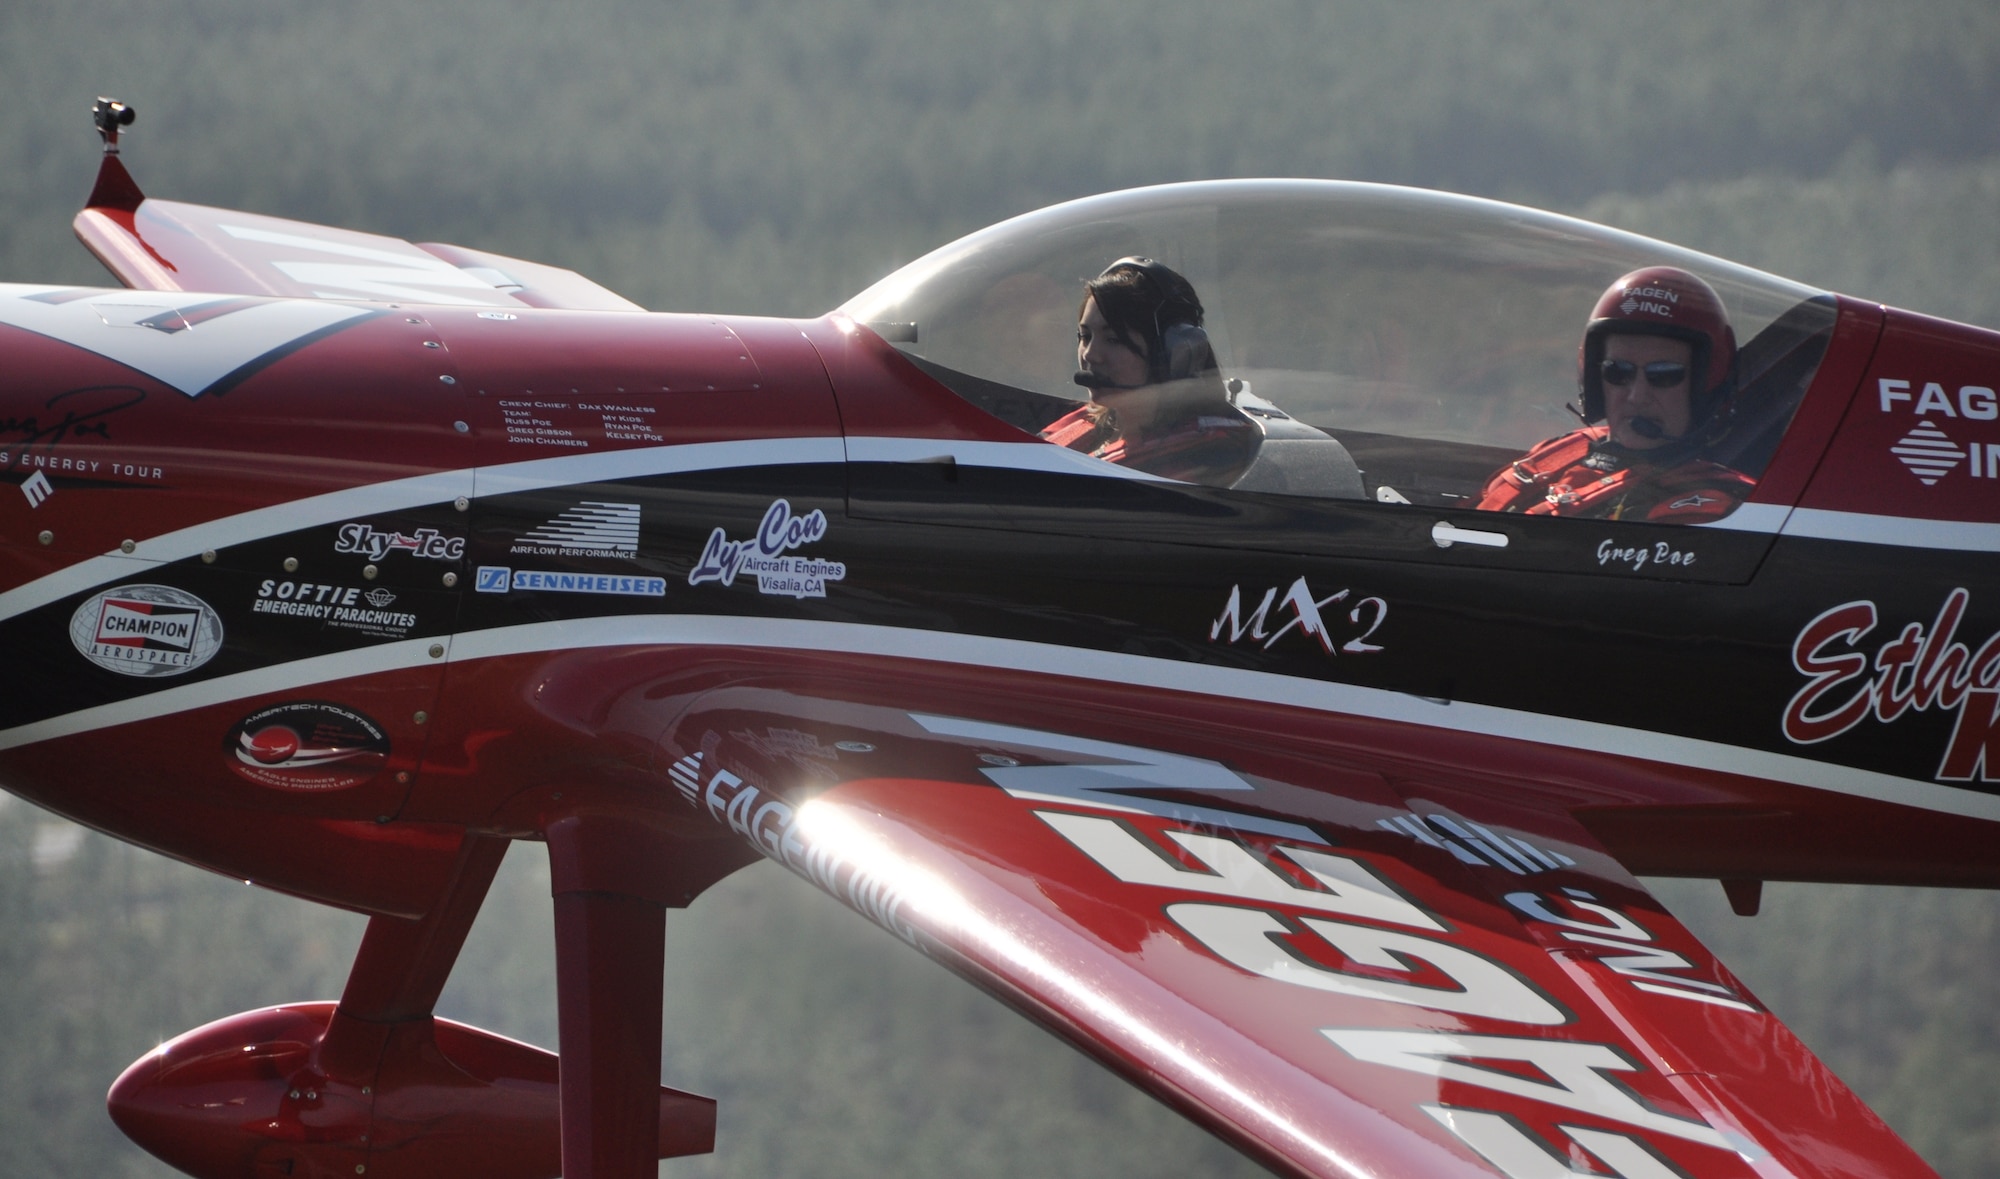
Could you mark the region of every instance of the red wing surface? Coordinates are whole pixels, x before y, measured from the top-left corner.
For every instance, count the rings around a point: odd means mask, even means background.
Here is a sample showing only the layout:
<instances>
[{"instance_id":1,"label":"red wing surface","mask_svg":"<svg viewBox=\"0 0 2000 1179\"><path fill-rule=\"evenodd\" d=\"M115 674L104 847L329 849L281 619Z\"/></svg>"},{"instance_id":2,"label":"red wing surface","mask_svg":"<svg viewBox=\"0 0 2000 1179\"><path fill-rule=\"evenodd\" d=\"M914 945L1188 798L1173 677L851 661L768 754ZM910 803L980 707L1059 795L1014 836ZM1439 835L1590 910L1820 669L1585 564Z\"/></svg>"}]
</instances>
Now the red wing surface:
<instances>
[{"instance_id":1,"label":"red wing surface","mask_svg":"<svg viewBox=\"0 0 2000 1179\"><path fill-rule=\"evenodd\" d=\"M73 223L79 237L119 280L131 288L456 306L638 311L642 308L572 271L443 244L416 245L400 239L205 206L147 198L132 209L93 206L80 212Z\"/></svg>"},{"instance_id":2,"label":"red wing surface","mask_svg":"<svg viewBox=\"0 0 2000 1179\"><path fill-rule=\"evenodd\" d=\"M1316 1176L1504 1174L1512 1179L1923 1175L1930 1170L1574 821L1562 813L1507 809L1331 766L1315 782L1273 782L1201 758L954 718L759 700L732 691L728 704L694 710L675 730L673 779L688 804L903 938L1003 997L1282 1172Z\"/></svg>"}]
</instances>

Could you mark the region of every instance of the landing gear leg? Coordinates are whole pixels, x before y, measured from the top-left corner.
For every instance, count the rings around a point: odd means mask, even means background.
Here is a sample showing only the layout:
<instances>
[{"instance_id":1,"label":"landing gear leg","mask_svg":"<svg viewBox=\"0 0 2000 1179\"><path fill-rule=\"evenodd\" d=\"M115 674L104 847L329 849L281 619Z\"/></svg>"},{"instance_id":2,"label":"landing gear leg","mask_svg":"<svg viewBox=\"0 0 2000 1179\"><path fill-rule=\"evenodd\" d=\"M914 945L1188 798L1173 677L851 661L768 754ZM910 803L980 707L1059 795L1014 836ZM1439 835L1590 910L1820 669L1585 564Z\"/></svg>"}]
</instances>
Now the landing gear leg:
<instances>
[{"instance_id":1,"label":"landing gear leg","mask_svg":"<svg viewBox=\"0 0 2000 1179\"><path fill-rule=\"evenodd\" d=\"M643 825L614 818L581 816L561 819L547 828L554 900L559 1016L562 1175L567 1179L654 1179L662 1152L662 1111L660 1082L665 909L682 905L699 887L689 887L688 864L671 842ZM700 880L701 887L725 872Z\"/></svg>"}]
</instances>

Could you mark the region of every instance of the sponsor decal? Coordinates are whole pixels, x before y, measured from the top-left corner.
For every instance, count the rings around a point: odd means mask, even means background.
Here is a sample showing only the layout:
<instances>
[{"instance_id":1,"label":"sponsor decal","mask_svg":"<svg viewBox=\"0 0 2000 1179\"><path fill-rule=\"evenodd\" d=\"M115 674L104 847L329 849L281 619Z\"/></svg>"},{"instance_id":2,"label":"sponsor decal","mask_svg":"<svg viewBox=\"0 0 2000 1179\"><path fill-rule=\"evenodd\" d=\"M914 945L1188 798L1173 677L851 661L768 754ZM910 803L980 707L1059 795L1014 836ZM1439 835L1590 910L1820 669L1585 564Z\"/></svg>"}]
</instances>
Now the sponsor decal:
<instances>
[{"instance_id":1,"label":"sponsor decal","mask_svg":"<svg viewBox=\"0 0 2000 1179\"><path fill-rule=\"evenodd\" d=\"M1362 598L1345 614L1346 626L1340 625L1341 612L1326 613L1328 608L1346 602L1352 590L1344 588L1324 597L1316 596L1303 576L1295 580L1280 599L1277 587L1268 588L1246 619L1243 610L1243 595L1239 584L1232 586L1228 600L1210 628L1209 640L1234 645L1246 639L1259 643L1267 651L1293 630L1316 641L1327 655L1376 653L1384 648L1368 641L1387 618L1387 602L1379 597ZM1270 615L1275 604L1280 611L1290 610L1291 617L1272 631ZM1343 642L1336 629L1347 634L1351 628L1361 631Z\"/></svg>"},{"instance_id":2,"label":"sponsor decal","mask_svg":"<svg viewBox=\"0 0 2000 1179\"><path fill-rule=\"evenodd\" d=\"M636 503L615 503L586 501L560 514L541 526L522 535L510 548L511 553L519 555L550 555L631 558L637 556L640 526L640 505Z\"/></svg>"},{"instance_id":3,"label":"sponsor decal","mask_svg":"<svg viewBox=\"0 0 2000 1179\"><path fill-rule=\"evenodd\" d=\"M1957 638L1957 630L1970 600L1968 589L1952 589L1929 625L1909 621L1869 652L1861 644L1877 627L1880 615L1873 600L1855 600L1826 610L1802 627L1791 646L1792 665L1808 681L1791 698L1782 717L1782 733L1794 744L1816 744L1838 737L1868 720L1890 725L1906 713L1936 710L1958 714L1934 778L1947 782L2000 782L2000 632L1989 636L1975 648Z\"/></svg>"},{"instance_id":4,"label":"sponsor decal","mask_svg":"<svg viewBox=\"0 0 2000 1179\"><path fill-rule=\"evenodd\" d=\"M419 528L410 536L397 531L384 532L366 524L349 522L340 525L334 547L336 553L365 555L370 561L381 561L393 552L408 552L415 558L435 560L460 560L463 556L465 541L463 537L447 536L433 528Z\"/></svg>"},{"instance_id":5,"label":"sponsor decal","mask_svg":"<svg viewBox=\"0 0 2000 1179\"><path fill-rule=\"evenodd\" d=\"M669 779L687 803L738 834L766 857L777 861L884 928L913 944L918 943L917 931L902 914L907 902L902 894L863 865L804 835L792 806L720 766L706 773L709 751L704 748L677 760L668 771Z\"/></svg>"},{"instance_id":6,"label":"sponsor decal","mask_svg":"<svg viewBox=\"0 0 2000 1179\"><path fill-rule=\"evenodd\" d=\"M31 509L36 509L54 492L46 475L42 471L36 470L21 485L21 489Z\"/></svg>"},{"instance_id":7,"label":"sponsor decal","mask_svg":"<svg viewBox=\"0 0 2000 1179\"><path fill-rule=\"evenodd\" d=\"M1926 486L1934 486L1966 457L1966 453L1936 426L1929 422L1921 422L1891 448L1891 452Z\"/></svg>"},{"instance_id":8,"label":"sponsor decal","mask_svg":"<svg viewBox=\"0 0 2000 1179\"><path fill-rule=\"evenodd\" d=\"M120 674L149 678L180 675L204 665L219 651L224 637L220 615L202 599L174 587L133 583L99 593L79 606L70 621L70 637L75 648L95 665Z\"/></svg>"},{"instance_id":9,"label":"sponsor decal","mask_svg":"<svg viewBox=\"0 0 2000 1179\"><path fill-rule=\"evenodd\" d=\"M230 729L223 742L224 763L239 776L258 785L294 791L323 791L343 789L364 783L376 775L387 761L391 745L382 727L364 714L327 702L307 701L275 705L247 716Z\"/></svg>"},{"instance_id":10,"label":"sponsor decal","mask_svg":"<svg viewBox=\"0 0 2000 1179\"><path fill-rule=\"evenodd\" d=\"M1633 987L1648 993L1754 1013L1762 1010L1735 988L1715 980L1682 955L1656 945L1657 937L1630 914L1598 902L1597 896L1583 889L1565 888L1557 892L1516 891L1504 895L1506 903L1524 917L1556 928L1555 939L1578 948L1578 955L1596 961Z\"/></svg>"},{"instance_id":11,"label":"sponsor decal","mask_svg":"<svg viewBox=\"0 0 2000 1179\"><path fill-rule=\"evenodd\" d=\"M1609 565L1625 568L1636 573L1649 565L1659 568L1690 567L1696 562L1696 554L1690 551L1676 550L1668 541L1659 541L1652 545L1621 545L1607 538L1596 549L1597 562L1601 567ZM1675 502L1670 506L1677 509L1698 506L1715 501L1697 494Z\"/></svg>"},{"instance_id":12,"label":"sponsor decal","mask_svg":"<svg viewBox=\"0 0 2000 1179\"><path fill-rule=\"evenodd\" d=\"M1884 378L1878 381L1879 409L1884 413L1894 413L1906 409L1915 416L1928 416L1934 413L1947 417L1978 421L2000 420L2000 398L1991 387L1966 385L1958 388L1955 397L1947 394L1943 385L1937 382L1924 382L1920 393L1912 393L1913 381Z\"/></svg>"},{"instance_id":13,"label":"sponsor decal","mask_svg":"<svg viewBox=\"0 0 2000 1179\"><path fill-rule=\"evenodd\" d=\"M419 623L416 613L388 609L397 599L396 593L380 586L371 589L305 581L266 579L261 582L252 605L252 613L303 618L319 622L327 628L351 630L386 638L403 638Z\"/></svg>"},{"instance_id":14,"label":"sponsor decal","mask_svg":"<svg viewBox=\"0 0 2000 1179\"><path fill-rule=\"evenodd\" d=\"M1625 298L1619 305L1622 312L1628 315L1642 312L1672 320L1680 297L1679 292L1664 288L1635 286L1624 289Z\"/></svg>"},{"instance_id":15,"label":"sponsor decal","mask_svg":"<svg viewBox=\"0 0 2000 1179\"><path fill-rule=\"evenodd\" d=\"M476 584L479 592L504 592L508 589L571 593L655 597L664 597L666 590L666 580L655 577L527 570L510 570L504 567L480 567Z\"/></svg>"},{"instance_id":16,"label":"sponsor decal","mask_svg":"<svg viewBox=\"0 0 2000 1179\"><path fill-rule=\"evenodd\" d=\"M2000 418L2000 397L1991 386L1961 385L1952 390L1941 382L1883 378L1877 381L1878 409L1885 414L1907 413L1922 420L1890 446L1890 451L1924 486L1934 486L1964 463L1969 478L2000 479L2000 443L1974 441L1962 444L1948 435L1935 418L1966 422L1990 422Z\"/></svg>"},{"instance_id":17,"label":"sponsor decal","mask_svg":"<svg viewBox=\"0 0 2000 1179\"><path fill-rule=\"evenodd\" d=\"M747 571L757 576L759 593L797 598L825 598L827 584L845 579L846 564L812 557L787 555L794 550L823 539L829 527L823 511L816 509L800 517L785 499L777 499L769 506L753 538L731 541L721 527L714 528L687 580L690 587L713 581L731 587L739 574Z\"/></svg>"},{"instance_id":18,"label":"sponsor decal","mask_svg":"<svg viewBox=\"0 0 2000 1179\"><path fill-rule=\"evenodd\" d=\"M0 450L0 469L31 469L46 481L44 473L50 471L90 478L128 480L146 482L161 482L165 479L163 467L97 459L82 459L26 452L11 453Z\"/></svg>"}]
</instances>

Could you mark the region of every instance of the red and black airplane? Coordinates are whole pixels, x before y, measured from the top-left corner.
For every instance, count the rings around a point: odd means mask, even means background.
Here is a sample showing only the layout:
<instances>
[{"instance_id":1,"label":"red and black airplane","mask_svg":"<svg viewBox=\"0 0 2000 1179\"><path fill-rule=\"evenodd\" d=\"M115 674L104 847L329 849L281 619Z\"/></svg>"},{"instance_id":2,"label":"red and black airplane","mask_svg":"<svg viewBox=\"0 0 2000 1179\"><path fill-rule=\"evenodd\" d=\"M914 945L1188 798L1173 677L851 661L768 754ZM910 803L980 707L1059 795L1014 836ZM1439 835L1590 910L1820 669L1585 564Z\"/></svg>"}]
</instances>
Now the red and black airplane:
<instances>
[{"instance_id":1,"label":"red and black airplane","mask_svg":"<svg viewBox=\"0 0 2000 1179\"><path fill-rule=\"evenodd\" d=\"M664 914L760 855L785 865L1284 1175L1320 1176L1878 1177L1933 1173L1637 882L1639 874L1719 878L1744 912L1767 879L1992 887L2000 878L2000 335L1811 289L1662 243L1510 205L1409 189L1307 180L1188 183L1094 197L1015 218L925 256L818 320L650 314L571 272L482 253L143 197L114 151L126 108L101 103L108 154L76 231L128 290L0 285L0 625L13 686L0 709L0 786L79 823L227 875L371 917L343 997L226 1018L161 1045L116 1081L110 1114L144 1148L194 1176L632 1176L713 1144L713 1103L658 1086ZM1706 525L1491 514L1472 507L1493 471L1566 428L1583 316L1611 278L1651 264L1684 267L1720 291L1740 341L1719 456L1757 481L1742 507ZM1260 432L1254 462L1226 488L1174 482L1043 442L1035 431L1072 407L1078 282L1130 254L1156 257L1194 281L1235 403ZM559 1057L431 1014L508 841L548 845L558 941Z\"/></svg>"}]
</instances>

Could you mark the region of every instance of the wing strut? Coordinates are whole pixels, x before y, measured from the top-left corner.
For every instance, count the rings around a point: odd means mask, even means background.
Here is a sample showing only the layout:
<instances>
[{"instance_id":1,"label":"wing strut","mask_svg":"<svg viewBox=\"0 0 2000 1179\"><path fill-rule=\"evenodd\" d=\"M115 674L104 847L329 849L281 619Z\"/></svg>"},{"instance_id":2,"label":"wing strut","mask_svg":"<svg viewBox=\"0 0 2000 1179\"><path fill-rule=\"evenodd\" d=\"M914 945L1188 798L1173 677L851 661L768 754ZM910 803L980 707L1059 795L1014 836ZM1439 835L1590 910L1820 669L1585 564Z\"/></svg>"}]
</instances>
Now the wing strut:
<instances>
[{"instance_id":1,"label":"wing strut","mask_svg":"<svg viewBox=\"0 0 2000 1179\"><path fill-rule=\"evenodd\" d=\"M331 1076L370 1076L388 1040L407 1024L430 1022L433 1009L507 850L506 839L467 837L445 897L422 918L415 921L377 915L370 920L341 997L316 1054L319 1065Z\"/></svg>"}]
</instances>

